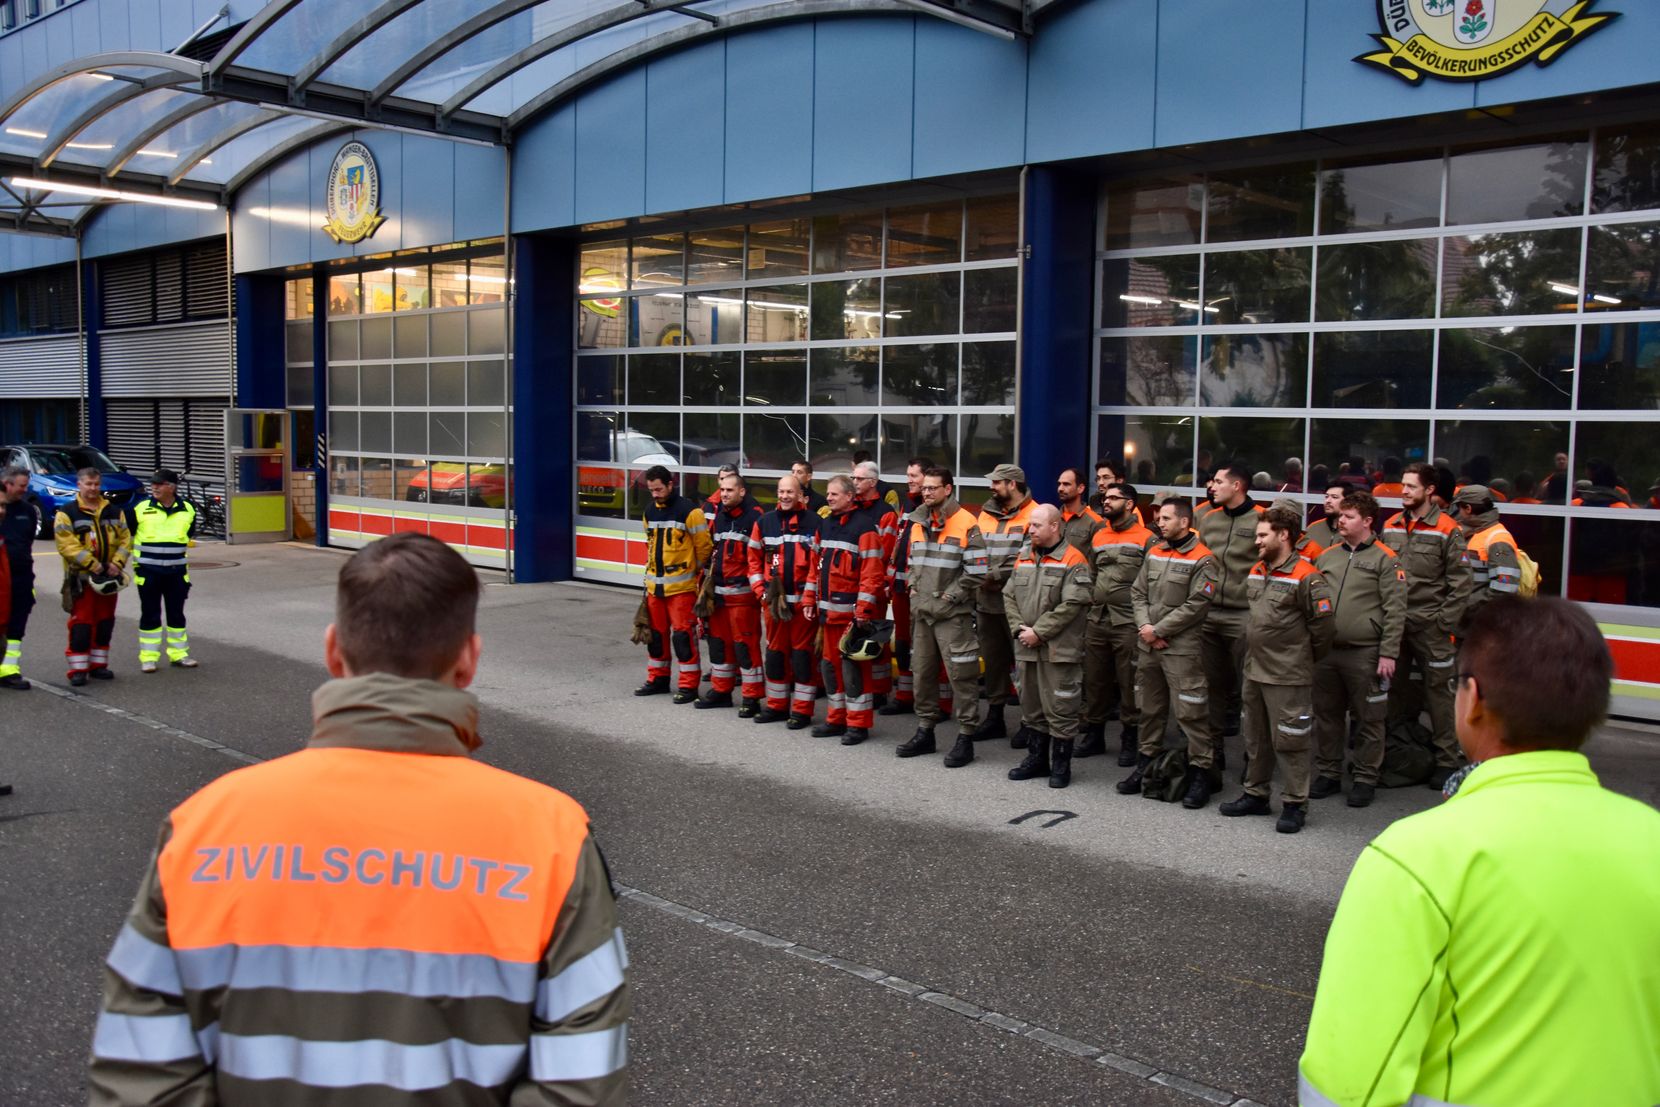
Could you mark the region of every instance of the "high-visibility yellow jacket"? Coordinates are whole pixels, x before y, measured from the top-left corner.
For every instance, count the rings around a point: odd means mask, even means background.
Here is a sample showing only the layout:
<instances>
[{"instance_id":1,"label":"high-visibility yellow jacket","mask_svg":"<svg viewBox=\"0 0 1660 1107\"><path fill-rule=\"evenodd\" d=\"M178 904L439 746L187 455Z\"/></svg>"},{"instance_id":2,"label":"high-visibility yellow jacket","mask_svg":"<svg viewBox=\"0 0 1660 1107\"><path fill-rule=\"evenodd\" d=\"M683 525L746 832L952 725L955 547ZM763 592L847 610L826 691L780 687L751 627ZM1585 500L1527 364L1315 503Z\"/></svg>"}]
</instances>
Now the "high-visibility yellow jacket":
<instances>
[{"instance_id":1,"label":"high-visibility yellow jacket","mask_svg":"<svg viewBox=\"0 0 1660 1107\"><path fill-rule=\"evenodd\" d=\"M1383 1107L1449 1105L1480 1107L1647 1107L1660 1102L1660 811L1602 788L1583 754L1537 750L1484 761L1442 807L1396 822L1365 849L1350 877L1331 928L1299 1076L1301 1107Z\"/></svg>"},{"instance_id":2,"label":"high-visibility yellow jacket","mask_svg":"<svg viewBox=\"0 0 1660 1107\"><path fill-rule=\"evenodd\" d=\"M706 518L702 510L684 496L672 496L664 505L650 504L645 511L645 526L648 540L646 565L644 571L647 592L659 598L698 591L700 576L711 560L713 545Z\"/></svg>"}]
</instances>

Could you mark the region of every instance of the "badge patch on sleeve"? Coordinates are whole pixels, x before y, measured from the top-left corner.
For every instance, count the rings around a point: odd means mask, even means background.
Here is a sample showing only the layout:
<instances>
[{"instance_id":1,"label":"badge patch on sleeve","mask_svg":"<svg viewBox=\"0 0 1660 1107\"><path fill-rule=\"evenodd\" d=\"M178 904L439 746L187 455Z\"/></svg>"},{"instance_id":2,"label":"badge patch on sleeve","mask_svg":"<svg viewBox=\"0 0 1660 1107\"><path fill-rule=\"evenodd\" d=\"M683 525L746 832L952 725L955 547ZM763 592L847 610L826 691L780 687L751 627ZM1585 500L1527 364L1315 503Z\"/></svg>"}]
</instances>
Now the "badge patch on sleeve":
<instances>
[{"instance_id":1,"label":"badge patch on sleeve","mask_svg":"<svg viewBox=\"0 0 1660 1107\"><path fill-rule=\"evenodd\" d=\"M1206 580L1202 586L1202 592L1208 597L1214 595L1215 590L1213 582Z\"/></svg>"},{"instance_id":2,"label":"badge patch on sleeve","mask_svg":"<svg viewBox=\"0 0 1660 1107\"><path fill-rule=\"evenodd\" d=\"M1400 581L1405 582L1407 578L1403 568L1397 567L1396 571L1397 579Z\"/></svg>"},{"instance_id":3,"label":"badge patch on sleeve","mask_svg":"<svg viewBox=\"0 0 1660 1107\"><path fill-rule=\"evenodd\" d=\"M1331 600L1323 598L1317 601L1317 612L1324 614L1330 614L1333 610Z\"/></svg>"}]
</instances>

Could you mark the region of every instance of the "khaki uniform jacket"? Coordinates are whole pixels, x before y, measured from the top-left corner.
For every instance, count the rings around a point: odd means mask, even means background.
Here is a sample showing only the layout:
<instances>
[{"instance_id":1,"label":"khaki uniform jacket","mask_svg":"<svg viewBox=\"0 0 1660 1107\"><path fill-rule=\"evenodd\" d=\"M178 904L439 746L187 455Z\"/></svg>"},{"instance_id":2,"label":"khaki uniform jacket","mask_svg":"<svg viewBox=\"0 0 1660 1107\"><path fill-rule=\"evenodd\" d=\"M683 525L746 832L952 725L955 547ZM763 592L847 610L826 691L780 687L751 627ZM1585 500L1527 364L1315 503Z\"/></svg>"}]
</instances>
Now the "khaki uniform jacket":
<instances>
[{"instance_id":1,"label":"khaki uniform jacket","mask_svg":"<svg viewBox=\"0 0 1660 1107\"><path fill-rule=\"evenodd\" d=\"M1271 569L1259 559L1245 582L1251 605L1246 627L1245 678L1261 684L1300 686L1313 685L1315 663L1330 650L1335 623L1330 589L1321 573L1293 551L1283 562Z\"/></svg>"},{"instance_id":2,"label":"khaki uniform jacket","mask_svg":"<svg viewBox=\"0 0 1660 1107\"><path fill-rule=\"evenodd\" d=\"M1041 556L1031 547L1017 560L1012 576L1003 593L1005 613L1012 632L1022 626L1030 626L1042 640L1037 647L1028 647L1014 637L1015 659L1021 661L1079 662L1083 661L1086 619L1092 595L1089 567L1084 555L1064 540Z\"/></svg>"},{"instance_id":3,"label":"khaki uniform jacket","mask_svg":"<svg viewBox=\"0 0 1660 1107\"><path fill-rule=\"evenodd\" d=\"M1494 510L1474 516L1470 527L1464 528L1472 573L1472 591L1464 613L1465 622L1484 604L1497 596L1518 594L1522 576L1516 540L1499 520L1498 512Z\"/></svg>"},{"instance_id":4,"label":"khaki uniform jacket","mask_svg":"<svg viewBox=\"0 0 1660 1107\"><path fill-rule=\"evenodd\" d=\"M1064 507L1061 535L1063 540L1084 555L1087 564L1091 554L1091 545L1094 534L1105 524L1103 518L1085 503L1077 513L1067 513Z\"/></svg>"},{"instance_id":5,"label":"khaki uniform jacket","mask_svg":"<svg viewBox=\"0 0 1660 1107\"><path fill-rule=\"evenodd\" d=\"M1320 547L1320 552L1341 545L1341 539L1336 533L1332 521L1327 518L1321 518L1308 526L1304 535L1304 539L1311 543Z\"/></svg>"},{"instance_id":6,"label":"khaki uniform jacket","mask_svg":"<svg viewBox=\"0 0 1660 1107\"><path fill-rule=\"evenodd\" d=\"M609 878L582 807L555 789L477 762L477 699L469 693L427 681L374 674L327 682L313 694L314 730L304 750L219 777L171 812L131 912L109 955L89 1077L94 1106L256 1107L284 1104L497 1103L505 1106L621 1104L627 1095L628 962Z\"/></svg>"},{"instance_id":7,"label":"khaki uniform jacket","mask_svg":"<svg viewBox=\"0 0 1660 1107\"><path fill-rule=\"evenodd\" d=\"M1215 557L1200 540L1196 531L1190 531L1181 541L1173 545L1163 540L1151 547L1131 589L1133 620L1137 628L1151 624L1157 635L1169 642L1168 652L1197 655L1200 646L1199 633L1218 588L1219 573ZM1140 650L1151 652L1151 646L1137 639Z\"/></svg>"},{"instance_id":8,"label":"khaki uniform jacket","mask_svg":"<svg viewBox=\"0 0 1660 1107\"><path fill-rule=\"evenodd\" d=\"M1440 632L1451 636L1461 624L1472 586L1472 573L1464 537L1456 522L1433 504L1422 520L1412 519L1404 511L1396 514L1386 522L1382 538L1398 553L1407 576L1408 590L1406 622L1409 627L1416 628L1432 625Z\"/></svg>"},{"instance_id":9,"label":"khaki uniform jacket","mask_svg":"<svg viewBox=\"0 0 1660 1107\"><path fill-rule=\"evenodd\" d=\"M1316 563L1333 593L1335 633L1333 645L1338 648L1378 648L1380 658L1398 658L1404 628L1407 597L1407 577L1394 551L1380 540L1369 539L1363 546L1353 549L1341 543L1323 553Z\"/></svg>"},{"instance_id":10,"label":"khaki uniform jacket","mask_svg":"<svg viewBox=\"0 0 1660 1107\"><path fill-rule=\"evenodd\" d=\"M953 498L946 500L936 512L924 505L907 517L909 521L908 557L912 616L930 624L941 619L972 613L987 571L988 558L986 544L974 516Z\"/></svg>"},{"instance_id":11,"label":"khaki uniform jacket","mask_svg":"<svg viewBox=\"0 0 1660 1107\"><path fill-rule=\"evenodd\" d=\"M1131 511L1126 526L1121 529L1109 522L1097 529L1093 538L1091 551L1094 574L1094 602L1107 616L1112 626L1135 626L1131 590L1145 560L1147 551L1158 541L1154 533L1143 524L1138 513Z\"/></svg>"},{"instance_id":12,"label":"khaki uniform jacket","mask_svg":"<svg viewBox=\"0 0 1660 1107\"><path fill-rule=\"evenodd\" d=\"M1205 514L1196 524L1200 539L1211 551L1217 562L1218 578L1213 607L1243 609L1249 606L1245 583L1258 558L1255 545L1256 525L1265 509L1259 504L1248 500L1235 510L1219 507Z\"/></svg>"},{"instance_id":13,"label":"khaki uniform jacket","mask_svg":"<svg viewBox=\"0 0 1660 1107\"><path fill-rule=\"evenodd\" d=\"M994 500L988 500L979 513L977 525L984 541L987 557L987 569L978 598L977 609L982 612L1000 615L1004 612L1000 594L1004 583L1012 573L1015 562L1025 543L1031 515L1037 502L1029 495L1008 511L999 511Z\"/></svg>"}]
</instances>

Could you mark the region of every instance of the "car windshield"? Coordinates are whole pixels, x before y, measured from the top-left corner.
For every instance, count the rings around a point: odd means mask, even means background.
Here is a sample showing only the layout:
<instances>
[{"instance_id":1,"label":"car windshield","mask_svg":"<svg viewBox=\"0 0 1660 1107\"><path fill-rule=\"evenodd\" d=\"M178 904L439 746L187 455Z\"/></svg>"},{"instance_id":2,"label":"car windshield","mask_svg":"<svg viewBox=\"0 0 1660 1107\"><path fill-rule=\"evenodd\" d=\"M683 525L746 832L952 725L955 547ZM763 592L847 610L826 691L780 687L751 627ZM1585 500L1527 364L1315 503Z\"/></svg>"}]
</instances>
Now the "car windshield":
<instances>
[{"instance_id":1,"label":"car windshield","mask_svg":"<svg viewBox=\"0 0 1660 1107\"><path fill-rule=\"evenodd\" d=\"M68 448L28 447L28 454L35 472L42 475L73 476L82 468L93 467L104 473L120 472L118 468L107 456L97 449L85 446Z\"/></svg>"},{"instance_id":2,"label":"car windshield","mask_svg":"<svg viewBox=\"0 0 1660 1107\"><path fill-rule=\"evenodd\" d=\"M646 456L665 453L664 447L658 440L641 432L626 431L619 435L621 451L625 456L621 459L627 462L635 462Z\"/></svg>"}]
</instances>

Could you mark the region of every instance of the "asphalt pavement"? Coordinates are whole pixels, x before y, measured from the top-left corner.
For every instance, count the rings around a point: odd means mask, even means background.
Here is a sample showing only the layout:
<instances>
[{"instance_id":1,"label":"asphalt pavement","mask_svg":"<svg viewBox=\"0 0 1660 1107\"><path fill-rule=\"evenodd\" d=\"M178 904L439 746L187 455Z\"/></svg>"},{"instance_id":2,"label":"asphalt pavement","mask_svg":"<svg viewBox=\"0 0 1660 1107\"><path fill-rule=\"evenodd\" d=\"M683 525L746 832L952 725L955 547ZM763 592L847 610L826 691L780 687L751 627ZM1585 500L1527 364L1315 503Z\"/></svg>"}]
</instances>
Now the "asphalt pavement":
<instances>
[{"instance_id":1,"label":"asphalt pavement","mask_svg":"<svg viewBox=\"0 0 1660 1107\"><path fill-rule=\"evenodd\" d=\"M643 651L626 643L635 594L586 584L511 586L484 572L481 758L562 788L587 806L618 883L636 993L631 1043L634 1102L645 1104L1289 1104L1325 931L1347 870L1367 840L1390 821L1438 801L1427 789L1387 791L1366 811L1318 801L1302 835L1277 836L1269 819L1234 820L1114 793L1112 759L1077 761L1074 786L1061 792L1003 776L1021 755L1003 742L981 743L973 765L947 772L937 756L899 761L891 752L915 722L886 717L859 748L628 694L643 676ZM117 680L71 692L63 678L55 557L39 557L41 597L25 647L25 670L44 687L0 698L0 778L18 789L0 802L0 937L10 978L0 997L0 1104L83 1103L85 1057L98 1001L99 971L166 811L218 774L299 748L306 735L340 551L205 545L196 551L189 619L198 670L137 673L133 596L122 597L114 651ZM1613 725L1591 744L1592 762L1610 786L1660 804L1660 731Z\"/></svg>"}]
</instances>

